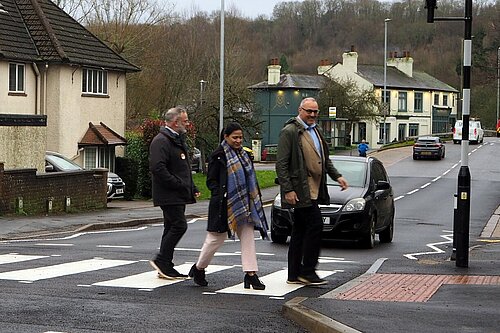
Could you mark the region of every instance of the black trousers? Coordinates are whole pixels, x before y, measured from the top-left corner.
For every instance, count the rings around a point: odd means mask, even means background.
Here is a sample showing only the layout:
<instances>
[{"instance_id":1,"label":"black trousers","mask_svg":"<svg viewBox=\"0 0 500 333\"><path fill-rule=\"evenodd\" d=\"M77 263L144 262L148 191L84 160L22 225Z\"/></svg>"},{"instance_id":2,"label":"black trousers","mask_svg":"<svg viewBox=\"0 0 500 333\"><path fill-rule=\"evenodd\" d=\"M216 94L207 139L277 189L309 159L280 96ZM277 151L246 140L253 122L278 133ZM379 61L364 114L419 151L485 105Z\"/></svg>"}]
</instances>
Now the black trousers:
<instances>
[{"instance_id":1,"label":"black trousers","mask_svg":"<svg viewBox=\"0 0 500 333\"><path fill-rule=\"evenodd\" d=\"M299 276L306 276L315 273L321 246L321 236L323 223L320 210L316 201L314 199L312 206L303 208L294 208L294 220L288 254L288 276L289 280L295 280Z\"/></svg>"},{"instance_id":2,"label":"black trousers","mask_svg":"<svg viewBox=\"0 0 500 333\"><path fill-rule=\"evenodd\" d=\"M163 211L164 223L164 229L161 241L160 250L156 258L159 261L169 267L173 267L173 257L174 249L184 234L187 230L187 222L185 216L185 205L165 205L160 207Z\"/></svg>"}]
</instances>

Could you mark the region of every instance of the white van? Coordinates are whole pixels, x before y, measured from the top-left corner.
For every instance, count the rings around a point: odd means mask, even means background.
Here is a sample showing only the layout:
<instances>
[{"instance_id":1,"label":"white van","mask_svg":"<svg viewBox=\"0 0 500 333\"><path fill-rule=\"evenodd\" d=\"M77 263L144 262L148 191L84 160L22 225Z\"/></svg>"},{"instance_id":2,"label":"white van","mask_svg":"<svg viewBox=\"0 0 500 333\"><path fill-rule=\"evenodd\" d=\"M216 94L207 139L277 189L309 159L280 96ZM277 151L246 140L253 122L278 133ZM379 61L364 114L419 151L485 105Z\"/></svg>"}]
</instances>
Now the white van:
<instances>
[{"instance_id":1,"label":"white van","mask_svg":"<svg viewBox=\"0 0 500 333\"><path fill-rule=\"evenodd\" d=\"M472 119L469 122L469 141L472 143L483 143L484 132L481 126L481 121ZM453 142L456 144L461 142L462 136L462 130L463 124L462 120L457 120L453 129Z\"/></svg>"}]
</instances>

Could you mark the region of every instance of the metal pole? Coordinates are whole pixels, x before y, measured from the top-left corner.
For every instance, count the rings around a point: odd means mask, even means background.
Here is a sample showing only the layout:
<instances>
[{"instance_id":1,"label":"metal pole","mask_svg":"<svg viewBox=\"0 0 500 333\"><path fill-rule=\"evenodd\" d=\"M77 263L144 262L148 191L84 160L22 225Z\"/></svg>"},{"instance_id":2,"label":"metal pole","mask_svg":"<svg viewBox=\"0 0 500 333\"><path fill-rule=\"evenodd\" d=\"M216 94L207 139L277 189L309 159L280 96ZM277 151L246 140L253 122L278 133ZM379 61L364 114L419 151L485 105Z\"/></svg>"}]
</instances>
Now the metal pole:
<instances>
[{"instance_id":1,"label":"metal pole","mask_svg":"<svg viewBox=\"0 0 500 333\"><path fill-rule=\"evenodd\" d=\"M468 267L469 234L470 216L470 186L471 178L468 166L469 132L470 108L470 92L472 41L472 0L465 0L465 21L463 65L463 98L462 119L463 125L462 129L461 152L461 167L458 175L457 198L457 216L458 220L456 232L456 267Z\"/></svg>"},{"instance_id":2,"label":"metal pole","mask_svg":"<svg viewBox=\"0 0 500 333\"><path fill-rule=\"evenodd\" d=\"M387 98L387 89L386 85L387 73L387 23L392 20L388 18L387 17L384 21L384 77L383 98L382 96L383 104L383 143L385 146L386 142L386 113L388 112L389 106L386 100Z\"/></svg>"},{"instance_id":3,"label":"metal pole","mask_svg":"<svg viewBox=\"0 0 500 333\"><path fill-rule=\"evenodd\" d=\"M497 123L500 118L499 114L500 104L500 47L498 47L497 52L497 95L496 114L496 121Z\"/></svg>"},{"instance_id":4,"label":"metal pole","mask_svg":"<svg viewBox=\"0 0 500 333\"><path fill-rule=\"evenodd\" d=\"M223 129L223 118L224 110L223 112L224 104L224 17L225 13L224 4L224 0L221 0L221 25L220 30L221 28L220 35L220 92L219 115L219 127L218 138L221 134Z\"/></svg>"}]
</instances>

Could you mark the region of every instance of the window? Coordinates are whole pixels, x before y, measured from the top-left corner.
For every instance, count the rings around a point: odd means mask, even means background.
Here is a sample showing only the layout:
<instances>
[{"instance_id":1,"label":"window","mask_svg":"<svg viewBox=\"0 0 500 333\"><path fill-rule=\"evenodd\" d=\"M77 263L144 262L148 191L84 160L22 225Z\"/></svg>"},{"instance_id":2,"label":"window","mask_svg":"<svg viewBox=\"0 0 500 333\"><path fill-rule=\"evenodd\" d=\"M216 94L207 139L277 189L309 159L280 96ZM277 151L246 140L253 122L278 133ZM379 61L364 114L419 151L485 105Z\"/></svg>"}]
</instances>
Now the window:
<instances>
[{"instance_id":1,"label":"window","mask_svg":"<svg viewBox=\"0 0 500 333\"><path fill-rule=\"evenodd\" d=\"M107 71L94 69L82 69L82 93L104 95L108 95L108 82Z\"/></svg>"},{"instance_id":2,"label":"window","mask_svg":"<svg viewBox=\"0 0 500 333\"><path fill-rule=\"evenodd\" d=\"M419 92L415 92L414 99L414 112L423 112L423 93Z\"/></svg>"},{"instance_id":3,"label":"window","mask_svg":"<svg viewBox=\"0 0 500 333\"><path fill-rule=\"evenodd\" d=\"M388 143L390 142L389 138L390 132L390 123L380 123L379 128L379 143ZM384 128L384 124L385 126L385 131ZM384 139L385 137L385 141Z\"/></svg>"},{"instance_id":4,"label":"window","mask_svg":"<svg viewBox=\"0 0 500 333\"><path fill-rule=\"evenodd\" d=\"M434 94L434 105L439 105L439 94Z\"/></svg>"},{"instance_id":5,"label":"window","mask_svg":"<svg viewBox=\"0 0 500 333\"><path fill-rule=\"evenodd\" d=\"M84 151L84 169L102 168L106 168L113 172L115 167L115 147L114 146L110 147L86 147Z\"/></svg>"},{"instance_id":6,"label":"window","mask_svg":"<svg viewBox=\"0 0 500 333\"><path fill-rule=\"evenodd\" d=\"M406 124L399 124L398 129L398 139L399 141L403 141L406 137Z\"/></svg>"},{"instance_id":7,"label":"window","mask_svg":"<svg viewBox=\"0 0 500 333\"><path fill-rule=\"evenodd\" d=\"M419 135L418 132L419 125L418 124L414 124L410 123L409 126L409 135L410 137L414 137Z\"/></svg>"},{"instance_id":8,"label":"window","mask_svg":"<svg viewBox=\"0 0 500 333\"><path fill-rule=\"evenodd\" d=\"M406 112L407 110L407 92L398 92L398 111L401 112Z\"/></svg>"},{"instance_id":9,"label":"window","mask_svg":"<svg viewBox=\"0 0 500 333\"><path fill-rule=\"evenodd\" d=\"M10 63L9 66L9 91L12 92L24 92L25 72L25 66L24 64L20 64Z\"/></svg>"},{"instance_id":10,"label":"window","mask_svg":"<svg viewBox=\"0 0 500 333\"><path fill-rule=\"evenodd\" d=\"M448 95L443 95L443 106L448 106Z\"/></svg>"},{"instance_id":11,"label":"window","mask_svg":"<svg viewBox=\"0 0 500 333\"><path fill-rule=\"evenodd\" d=\"M359 142L361 142L361 140L366 139L366 123L359 123L358 143Z\"/></svg>"},{"instance_id":12,"label":"window","mask_svg":"<svg viewBox=\"0 0 500 333\"><path fill-rule=\"evenodd\" d=\"M86 147L84 151L84 168L87 169L92 169L97 167L97 147Z\"/></svg>"},{"instance_id":13,"label":"window","mask_svg":"<svg viewBox=\"0 0 500 333\"><path fill-rule=\"evenodd\" d=\"M385 91L385 95L384 92L384 91L382 88L382 92L381 101L383 103L389 103L390 101L390 91L388 90ZM384 98L384 94L385 96L385 101Z\"/></svg>"}]
</instances>

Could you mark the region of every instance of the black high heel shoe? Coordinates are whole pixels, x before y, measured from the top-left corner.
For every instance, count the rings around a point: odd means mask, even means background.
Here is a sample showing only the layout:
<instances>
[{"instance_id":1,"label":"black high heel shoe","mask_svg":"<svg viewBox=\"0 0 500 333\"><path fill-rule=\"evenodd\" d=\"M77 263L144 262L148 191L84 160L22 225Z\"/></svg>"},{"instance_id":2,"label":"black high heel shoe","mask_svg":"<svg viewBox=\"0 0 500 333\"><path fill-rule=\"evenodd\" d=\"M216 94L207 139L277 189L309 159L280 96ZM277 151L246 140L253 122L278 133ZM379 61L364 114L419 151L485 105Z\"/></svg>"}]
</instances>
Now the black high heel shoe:
<instances>
[{"instance_id":1,"label":"black high heel shoe","mask_svg":"<svg viewBox=\"0 0 500 333\"><path fill-rule=\"evenodd\" d=\"M250 275L247 272L244 277L244 287L245 289L249 289L251 285L254 290L263 290L265 289L265 285L260 281L257 275L258 274Z\"/></svg>"}]
</instances>

